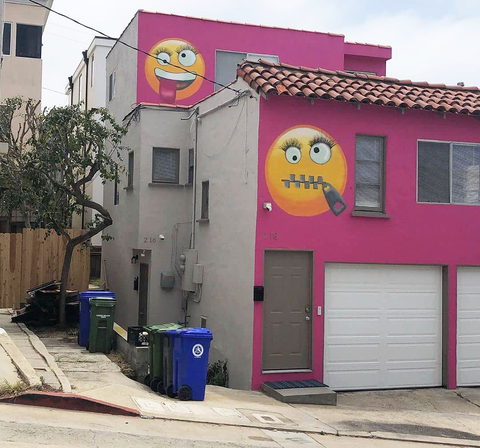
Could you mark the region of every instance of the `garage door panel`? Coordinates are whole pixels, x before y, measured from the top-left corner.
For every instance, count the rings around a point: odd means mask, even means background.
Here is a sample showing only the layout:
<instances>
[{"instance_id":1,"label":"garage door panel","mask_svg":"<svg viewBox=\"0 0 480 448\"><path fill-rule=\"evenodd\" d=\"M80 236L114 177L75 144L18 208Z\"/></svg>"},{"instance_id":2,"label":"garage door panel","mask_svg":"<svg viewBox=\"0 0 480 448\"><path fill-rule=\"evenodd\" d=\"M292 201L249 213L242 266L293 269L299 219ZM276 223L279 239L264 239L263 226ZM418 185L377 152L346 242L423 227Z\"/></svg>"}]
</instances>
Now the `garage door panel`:
<instances>
[{"instance_id":1,"label":"garage door panel","mask_svg":"<svg viewBox=\"0 0 480 448\"><path fill-rule=\"evenodd\" d=\"M442 381L441 335L441 271L439 267L423 266L329 264L326 268L325 320L325 383L335 390L343 390L440 386Z\"/></svg>"},{"instance_id":2,"label":"garage door panel","mask_svg":"<svg viewBox=\"0 0 480 448\"><path fill-rule=\"evenodd\" d=\"M401 318L395 318L387 317L388 326L387 329L387 334L393 336L432 336L436 338L438 334L439 326L440 316L435 317Z\"/></svg>"},{"instance_id":3,"label":"garage door panel","mask_svg":"<svg viewBox=\"0 0 480 448\"><path fill-rule=\"evenodd\" d=\"M462 386L476 386L480 385L480 267L460 267L457 272L457 385Z\"/></svg>"}]
</instances>

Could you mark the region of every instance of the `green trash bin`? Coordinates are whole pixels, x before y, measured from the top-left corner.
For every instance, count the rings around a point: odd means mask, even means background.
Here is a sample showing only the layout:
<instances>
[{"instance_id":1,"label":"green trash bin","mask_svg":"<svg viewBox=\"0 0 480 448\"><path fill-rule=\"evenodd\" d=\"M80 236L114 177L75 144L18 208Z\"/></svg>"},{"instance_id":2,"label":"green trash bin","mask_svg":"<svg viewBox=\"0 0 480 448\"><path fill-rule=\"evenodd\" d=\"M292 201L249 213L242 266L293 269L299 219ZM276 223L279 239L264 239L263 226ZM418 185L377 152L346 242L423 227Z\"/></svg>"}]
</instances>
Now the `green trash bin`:
<instances>
[{"instance_id":1,"label":"green trash bin","mask_svg":"<svg viewBox=\"0 0 480 448\"><path fill-rule=\"evenodd\" d=\"M163 394L167 385L169 368L169 360L172 356L169 349L169 339L166 333L169 330L173 330L183 328L180 324L173 323L145 326L144 328L149 334L149 372L144 381L146 385L150 387L153 391L158 392ZM173 378L173 373L169 376Z\"/></svg>"},{"instance_id":2,"label":"green trash bin","mask_svg":"<svg viewBox=\"0 0 480 448\"><path fill-rule=\"evenodd\" d=\"M90 303L91 307L90 316L91 321L88 345L88 350L92 353L99 352L107 354L111 352L113 339L114 315L115 312L116 300L106 300L103 298L91 298Z\"/></svg>"}]
</instances>

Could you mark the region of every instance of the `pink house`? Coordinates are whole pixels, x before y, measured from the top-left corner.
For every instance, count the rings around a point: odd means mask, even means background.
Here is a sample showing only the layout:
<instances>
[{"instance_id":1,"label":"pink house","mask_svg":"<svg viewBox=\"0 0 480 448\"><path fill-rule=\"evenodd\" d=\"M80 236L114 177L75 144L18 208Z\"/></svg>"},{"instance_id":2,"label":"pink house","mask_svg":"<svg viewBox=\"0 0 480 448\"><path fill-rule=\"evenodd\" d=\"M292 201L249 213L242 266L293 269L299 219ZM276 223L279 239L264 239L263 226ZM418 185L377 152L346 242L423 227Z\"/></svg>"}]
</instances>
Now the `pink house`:
<instances>
[{"instance_id":1,"label":"pink house","mask_svg":"<svg viewBox=\"0 0 480 448\"><path fill-rule=\"evenodd\" d=\"M267 381L318 380L337 390L480 385L480 256L474 248L480 238L474 224L480 217L480 90L401 81L383 76L389 48L345 43L342 36L225 23L139 12L126 30L122 39L158 55L156 59L136 54L116 45L107 59L107 73L115 73L116 91L108 107L131 128L124 143L132 149L125 163L129 173L119 186L106 185L104 203L113 213L112 241L105 244L103 255L110 289L118 293L117 322L121 327L177 321L213 329L211 360L228 360L231 387L259 389ZM224 53L235 53L234 67L239 63L237 80L230 85L221 67L228 67ZM214 93L215 85L209 79L227 85ZM194 69L179 69L181 60ZM314 48L298 55L297 48Z\"/></svg>"}]
</instances>

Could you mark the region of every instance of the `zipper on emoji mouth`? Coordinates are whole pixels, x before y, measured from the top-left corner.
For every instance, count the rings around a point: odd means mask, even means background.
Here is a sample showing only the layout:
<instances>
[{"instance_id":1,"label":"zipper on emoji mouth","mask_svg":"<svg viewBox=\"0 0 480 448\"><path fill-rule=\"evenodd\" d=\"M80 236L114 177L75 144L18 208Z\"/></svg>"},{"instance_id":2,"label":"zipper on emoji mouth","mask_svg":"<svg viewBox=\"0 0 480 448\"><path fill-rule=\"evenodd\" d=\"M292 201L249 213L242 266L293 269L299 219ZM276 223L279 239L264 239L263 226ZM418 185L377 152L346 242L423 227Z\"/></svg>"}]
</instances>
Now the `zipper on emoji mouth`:
<instances>
[{"instance_id":1,"label":"zipper on emoji mouth","mask_svg":"<svg viewBox=\"0 0 480 448\"><path fill-rule=\"evenodd\" d=\"M316 190L318 190L319 186L323 185L324 181L322 176L317 176L316 180L314 176L308 176L308 180L306 179L307 175L299 175L299 179L297 179L295 174L290 174L289 179L281 179L284 184L285 188L290 188L293 183L295 188L299 188L303 185L304 189L310 189L311 187Z\"/></svg>"}]
</instances>

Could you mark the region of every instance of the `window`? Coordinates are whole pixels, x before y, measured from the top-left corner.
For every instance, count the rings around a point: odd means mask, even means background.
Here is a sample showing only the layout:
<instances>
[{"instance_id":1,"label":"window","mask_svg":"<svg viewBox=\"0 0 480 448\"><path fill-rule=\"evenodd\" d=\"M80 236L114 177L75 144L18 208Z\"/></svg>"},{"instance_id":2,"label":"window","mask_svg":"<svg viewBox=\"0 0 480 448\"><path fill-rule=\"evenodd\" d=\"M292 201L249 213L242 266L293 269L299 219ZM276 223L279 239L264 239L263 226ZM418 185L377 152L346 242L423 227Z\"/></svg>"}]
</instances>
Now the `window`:
<instances>
[{"instance_id":1,"label":"window","mask_svg":"<svg viewBox=\"0 0 480 448\"><path fill-rule=\"evenodd\" d=\"M132 150L130 153L129 151L128 166L128 181L127 188L131 188L133 187L134 169L134 153Z\"/></svg>"},{"instance_id":2,"label":"window","mask_svg":"<svg viewBox=\"0 0 480 448\"><path fill-rule=\"evenodd\" d=\"M189 152L189 160L188 179L188 184L193 184L194 178L194 149L190 149Z\"/></svg>"},{"instance_id":3,"label":"window","mask_svg":"<svg viewBox=\"0 0 480 448\"><path fill-rule=\"evenodd\" d=\"M355 185L355 210L372 211L385 212L385 139L382 137L366 135L358 135L356 138L356 162Z\"/></svg>"},{"instance_id":4,"label":"window","mask_svg":"<svg viewBox=\"0 0 480 448\"><path fill-rule=\"evenodd\" d=\"M40 26L17 24L16 43L16 57L36 58L41 59L42 41L42 27Z\"/></svg>"},{"instance_id":5,"label":"window","mask_svg":"<svg viewBox=\"0 0 480 448\"><path fill-rule=\"evenodd\" d=\"M10 56L11 54L11 42L12 28L12 24L10 23L4 23L3 28L3 45L2 49L3 55L7 55Z\"/></svg>"},{"instance_id":6,"label":"window","mask_svg":"<svg viewBox=\"0 0 480 448\"><path fill-rule=\"evenodd\" d=\"M417 177L418 195L418 202L463 204L474 205L480 205L480 145L450 142L440 142L418 141L418 173Z\"/></svg>"},{"instance_id":7,"label":"window","mask_svg":"<svg viewBox=\"0 0 480 448\"><path fill-rule=\"evenodd\" d=\"M80 74L79 78L78 87L78 103L81 103L83 100L83 74Z\"/></svg>"},{"instance_id":8,"label":"window","mask_svg":"<svg viewBox=\"0 0 480 448\"><path fill-rule=\"evenodd\" d=\"M114 190L114 205L118 205L119 204L119 200L118 181L118 167L116 167L115 170Z\"/></svg>"},{"instance_id":9,"label":"window","mask_svg":"<svg viewBox=\"0 0 480 448\"><path fill-rule=\"evenodd\" d=\"M111 73L109 77L109 101L113 100L115 98L116 92L116 73L115 71Z\"/></svg>"},{"instance_id":10,"label":"window","mask_svg":"<svg viewBox=\"0 0 480 448\"><path fill-rule=\"evenodd\" d=\"M179 184L179 149L153 148L152 178L152 183L164 183Z\"/></svg>"},{"instance_id":11,"label":"window","mask_svg":"<svg viewBox=\"0 0 480 448\"><path fill-rule=\"evenodd\" d=\"M94 82L94 61L95 63L94 55L92 55L90 61L91 67L91 71L90 75L91 79L91 85L93 88Z\"/></svg>"},{"instance_id":12,"label":"window","mask_svg":"<svg viewBox=\"0 0 480 448\"><path fill-rule=\"evenodd\" d=\"M216 50L215 81L220 84L225 85L235 80L237 75L237 65L244 59L256 60L261 59L276 63L280 62L278 56L272 55L267 55L252 53ZM216 91L217 90L223 87L217 84L215 86Z\"/></svg>"},{"instance_id":13,"label":"window","mask_svg":"<svg viewBox=\"0 0 480 448\"><path fill-rule=\"evenodd\" d=\"M209 218L209 181L205 181L203 182L202 183L202 193L201 214L201 219L204 220L208 220Z\"/></svg>"}]
</instances>

